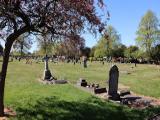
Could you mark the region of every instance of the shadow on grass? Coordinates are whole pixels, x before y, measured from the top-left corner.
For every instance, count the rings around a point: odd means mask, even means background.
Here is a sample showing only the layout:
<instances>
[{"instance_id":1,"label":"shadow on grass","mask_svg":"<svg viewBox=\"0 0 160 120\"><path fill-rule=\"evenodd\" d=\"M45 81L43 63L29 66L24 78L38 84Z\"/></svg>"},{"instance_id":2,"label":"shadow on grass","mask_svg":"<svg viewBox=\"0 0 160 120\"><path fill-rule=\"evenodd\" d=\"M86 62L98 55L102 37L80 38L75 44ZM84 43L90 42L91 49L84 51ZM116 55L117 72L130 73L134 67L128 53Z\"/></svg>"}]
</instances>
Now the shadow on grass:
<instances>
[{"instance_id":1,"label":"shadow on grass","mask_svg":"<svg viewBox=\"0 0 160 120\"><path fill-rule=\"evenodd\" d=\"M149 112L149 110L141 111L129 109L127 107L115 105L112 103L107 102L103 102L100 100L94 97L91 98L85 101L69 102L61 100L56 97L51 97L47 98L39 99L35 105L28 105L27 108L21 107L17 108L17 114L18 114L16 119L21 120L142 120L146 117L145 116L150 114L153 112L155 112L160 111L160 109L154 109L153 111L151 108Z\"/></svg>"}]
</instances>

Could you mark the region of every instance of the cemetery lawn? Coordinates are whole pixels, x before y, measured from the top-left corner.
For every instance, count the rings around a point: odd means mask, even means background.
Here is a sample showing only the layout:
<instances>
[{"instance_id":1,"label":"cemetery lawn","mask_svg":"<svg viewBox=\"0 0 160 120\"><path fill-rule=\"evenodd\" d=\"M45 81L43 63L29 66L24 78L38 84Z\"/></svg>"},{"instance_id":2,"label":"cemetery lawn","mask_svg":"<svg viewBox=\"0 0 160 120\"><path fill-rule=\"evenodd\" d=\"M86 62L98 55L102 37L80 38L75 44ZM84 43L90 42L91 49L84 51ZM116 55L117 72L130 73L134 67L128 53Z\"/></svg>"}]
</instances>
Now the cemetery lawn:
<instances>
[{"instance_id":1,"label":"cemetery lawn","mask_svg":"<svg viewBox=\"0 0 160 120\"><path fill-rule=\"evenodd\" d=\"M6 80L5 97L5 105L10 107L17 111L17 116L10 119L27 120L64 120L126 120L142 120L148 116L160 112L160 108L151 108L144 110L140 110L130 109L127 107L118 105L110 102L106 102L100 99L93 96L89 93L83 91L79 89L74 86L79 78L82 77L86 79L90 83L98 83L102 86L106 86L106 81L108 78L108 74L111 64L107 64L103 65L98 62L96 63L89 63L88 68L84 69L81 65L77 64L75 66L71 63L60 63L56 64L54 63L50 63L50 70L54 73L57 78L62 79L66 79L71 83L63 85L45 85L41 84L38 80L42 77L44 67L44 63L34 63L31 65L26 65L24 60L20 62L11 62L10 61ZM139 94L143 94L149 96L160 98L160 72L156 66L150 65L137 65L137 67L132 69L133 64L116 64L119 68L120 74L120 83L126 86L129 86L131 90ZM127 74L126 72L130 72L132 74Z\"/></svg>"}]
</instances>

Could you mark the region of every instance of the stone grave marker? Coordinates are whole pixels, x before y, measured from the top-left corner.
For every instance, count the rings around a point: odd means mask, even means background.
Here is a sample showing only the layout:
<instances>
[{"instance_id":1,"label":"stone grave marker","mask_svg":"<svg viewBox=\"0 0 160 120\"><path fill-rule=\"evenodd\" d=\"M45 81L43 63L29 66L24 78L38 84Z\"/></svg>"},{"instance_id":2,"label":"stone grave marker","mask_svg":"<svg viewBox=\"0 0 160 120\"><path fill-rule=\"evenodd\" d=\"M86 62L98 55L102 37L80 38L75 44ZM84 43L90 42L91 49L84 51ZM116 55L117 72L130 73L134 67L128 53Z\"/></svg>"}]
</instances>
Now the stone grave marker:
<instances>
[{"instance_id":1,"label":"stone grave marker","mask_svg":"<svg viewBox=\"0 0 160 120\"><path fill-rule=\"evenodd\" d=\"M118 89L118 83L119 73L118 68L115 64L114 66L112 66L109 72L109 85L108 94L110 99L115 100L120 100L120 95L117 93Z\"/></svg>"},{"instance_id":2,"label":"stone grave marker","mask_svg":"<svg viewBox=\"0 0 160 120\"><path fill-rule=\"evenodd\" d=\"M48 64L49 57L47 55L44 57L45 67L44 74L44 78L42 79L46 80L50 80L49 81L54 79L54 78L51 73L49 69Z\"/></svg>"},{"instance_id":3,"label":"stone grave marker","mask_svg":"<svg viewBox=\"0 0 160 120\"><path fill-rule=\"evenodd\" d=\"M83 87L86 87L87 85L87 81L85 79L81 78L80 79L77 84Z\"/></svg>"},{"instance_id":4,"label":"stone grave marker","mask_svg":"<svg viewBox=\"0 0 160 120\"><path fill-rule=\"evenodd\" d=\"M106 88L95 88L94 91L95 95L96 94L106 93L107 92Z\"/></svg>"},{"instance_id":5,"label":"stone grave marker","mask_svg":"<svg viewBox=\"0 0 160 120\"><path fill-rule=\"evenodd\" d=\"M83 58L83 67L86 68L87 68L87 57L85 56L83 56L82 60Z\"/></svg>"}]
</instances>

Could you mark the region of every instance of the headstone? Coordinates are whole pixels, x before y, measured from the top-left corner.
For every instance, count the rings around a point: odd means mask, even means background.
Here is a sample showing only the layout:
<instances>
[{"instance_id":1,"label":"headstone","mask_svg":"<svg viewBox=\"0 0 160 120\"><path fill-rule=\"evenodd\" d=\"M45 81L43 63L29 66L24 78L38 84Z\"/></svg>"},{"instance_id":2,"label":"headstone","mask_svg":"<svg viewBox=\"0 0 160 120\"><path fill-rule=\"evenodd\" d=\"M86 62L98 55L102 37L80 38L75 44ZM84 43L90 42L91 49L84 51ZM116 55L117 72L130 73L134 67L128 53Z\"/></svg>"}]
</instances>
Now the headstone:
<instances>
[{"instance_id":1,"label":"headstone","mask_svg":"<svg viewBox=\"0 0 160 120\"><path fill-rule=\"evenodd\" d=\"M94 88L99 88L99 84L95 84Z\"/></svg>"},{"instance_id":2,"label":"headstone","mask_svg":"<svg viewBox=\"0 0 160 120\"><path fill-rule=\"evenodd\" d=\"M82 60L83 58L83 67L86 68L87 68L87 57L85 56L83 56Z\"/></svg>"},{"instance_id":3,"label":"headstone","mask_svg":"<svg viewBox=\"0 0 160 120\"><path fill-rule=\"evenodd\" d=\"M13 62L13 57L11 57L11 62Z\"/></svg>"},{"instance_id":4,"label":"headstone","mask_svg":"<svg viewBox=\"0 0 160 120\"><path fill-rule=\"evenodd\" d=\"M95 88L94 91L95 94L106 93L107 92L106 88Z\"/></svg>"},{"instance_id":5,"label":"headstone","mask_svg":"<svg viewBox=\"0 0 160 120\"><path fill-rule=\"evenodd\" d=\"M108 94L110 97L109 98L113 100L120 100L120 97L118 93L117 94L118 88L118 80L119 74L118 67L115 65L110 69L109 74L109 85Z\"/></svg>"},{"instance_id":6,"label":"headstone","mask_svg":"<svg viewBox=\"0 0 160 120\"><path fill-rule=\"evenodd\" d=\"M91 86L92 87L94 88L95 86L94 82Z\"/></svg>"},{"instance_id":7,"label":"headstone","mask_svg":"<svg viewBox=\"0 0 160 120\"><path fill-rule=\"evenodd\" d=\"M85 79L81 78L80 79L79 81L78 84L79 85L83 87L86 87L87 85L87 83Z\"/></svg>"},{"instance_id":8,"label":"headstone","mask_svg":"<svg viewBox=\"0 0 160 120\"><path fill-rule=\"evenodd\" d=\"M126 90L122 90L121 92L120 90L120 96L130 95L131 94L130 91Z\"/></svg>"},{"instance_id":9,"label":"headstone","mask_svg":"<svg viewBox=\"0 0 160 120\"><path fill-rule=\"evenodd\" d=\"M121 103L123 104L132 103L139 99L140 99L142 98L134 95L127 95L123 97L121 97Z\"/></svg>"},{"instance_id":10,"label":"headstone","mask_svg":"<svg viewBox=\"0 0 160 120\"><path fill-rule=\"evenodd\" d=\"M55 78L53 78L48 66L48 62L49 58L47 55L44 57L45 66L44 75L44 80L53 80Z\"/></svg>"},{"instance_id":11,"label":"headstone","mask_svg":"<svg viewBox=\"0 0 160 120\"><path fill-rule=\"evenodd\" d=\"M68 83L67 80L55 80L54 83L57 84L64 84Z\"/></svg>"},{"instance_id":12,"label":"headstone","mask_svg":"<svg viewBox=\"0 0 160 120\"><path fill-rule=\"evenodd\" d=\"M19 63L21 61L21 57L19 57L18 61L19 59Z\"/></svg>"}]
</instances>

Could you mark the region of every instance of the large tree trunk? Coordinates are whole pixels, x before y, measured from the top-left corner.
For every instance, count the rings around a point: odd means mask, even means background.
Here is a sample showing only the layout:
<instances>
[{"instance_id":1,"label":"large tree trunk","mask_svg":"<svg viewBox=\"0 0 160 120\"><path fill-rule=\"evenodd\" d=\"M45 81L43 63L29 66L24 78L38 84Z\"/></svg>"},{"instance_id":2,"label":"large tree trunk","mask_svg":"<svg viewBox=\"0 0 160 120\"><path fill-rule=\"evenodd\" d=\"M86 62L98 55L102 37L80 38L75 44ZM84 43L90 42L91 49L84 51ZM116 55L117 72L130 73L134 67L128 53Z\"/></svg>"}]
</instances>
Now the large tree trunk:
<instances>
[{"instance_id":1,"label":"large tree trunk","mask_svg":"<svg viewBox=\"0 0 160 120\"><path fill-rule=\"evenodd\" d=\"M28 26L24 26L24 27L16 31L7 37L7 39L5 45L3 60L1 71L0 76L0 117L4 116L4 95L5 81L7 70L9 58L9 56L13 42L22 34L29 30Z\"/></svg>"},{"instance_id":2,"label":"large tree trunk","mask_svg":"<svg viewBox=\"0 0 160 120\"><path fill-rule=\"evenodd\" d=\"M4 93L5 81L7 70L7 69L9 58L10 51L13 43L13 40L11 41L12 40L6 42L4 52L3 61L0 77L0 116L4 116Z\"/></svg>"}]
</instances>

